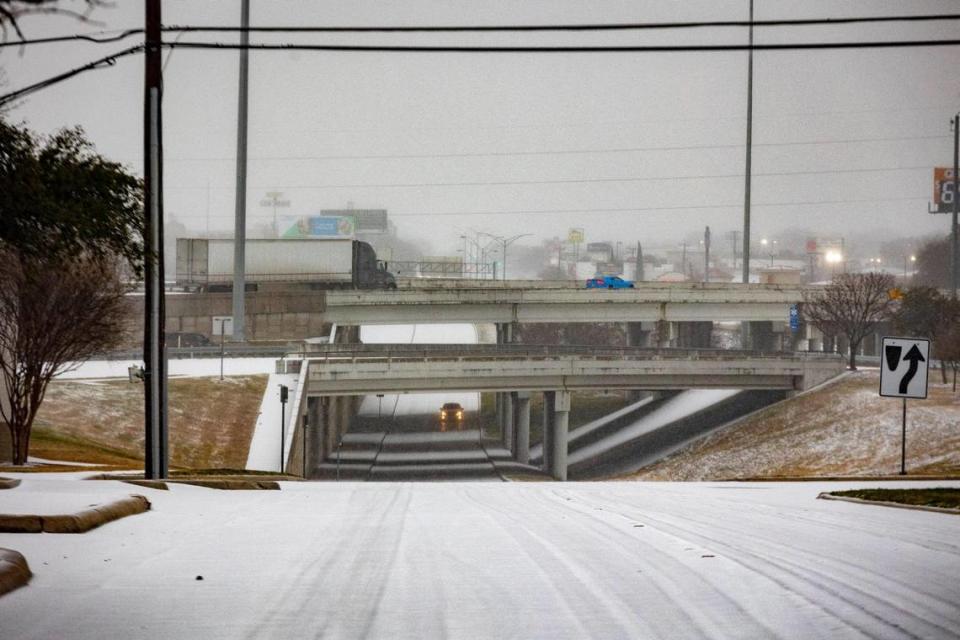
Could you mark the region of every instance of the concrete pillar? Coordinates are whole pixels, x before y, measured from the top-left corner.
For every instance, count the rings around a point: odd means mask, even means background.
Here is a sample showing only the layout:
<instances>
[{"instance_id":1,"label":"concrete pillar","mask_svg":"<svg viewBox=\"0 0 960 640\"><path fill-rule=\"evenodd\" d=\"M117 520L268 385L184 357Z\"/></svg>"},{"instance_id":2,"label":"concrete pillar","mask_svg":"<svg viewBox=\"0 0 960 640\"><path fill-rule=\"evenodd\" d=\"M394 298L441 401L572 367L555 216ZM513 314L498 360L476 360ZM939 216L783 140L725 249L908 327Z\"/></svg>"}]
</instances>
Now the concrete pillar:
<instances>
[{"instance_id":1,"label":"concrete pillar","mask_svg":"<svg viewBox=\"0 0 960 640\"><path fill-rule=\"evenodd\" d=\"M337 447L337 425L339 418L340 398L336 396L326 397L325 408L323 415L324 453L327 459L331 458L335 455Z\"/></svg>"},{"instance_id":2,"label":"concrete pillar","mask_svg":"<svg viewBox=\"0 0 960 640\"><path fill-rule=\"evenodd\" d=\"M676 323L663 320L657 322L657 338L657 348L669 348L675 345L676 333L677 335Z\"/></svg>"},{"instance_id":3,"label":"concrete pillar","mask_svg":"<svg viewBox=\"0 0 960 640\"><path fill-rule=\"evenodd\" d=\"M501 425L503 437L503 445L511 452L515 452L514 410L514 394L510 392L505 392L501 394L502 417L503 421Z\"/></svg>"},{"instance_id":4,"label":"concrete pillar","mask_svg":"<svg viewBox=\"0 0 960 640\"><path fill-rule=\"evenodd\" d=\"M552 443L551 434L554 420L555 392L546 390L543 394L542 438L542 471L549 473L551 468L552 455L551 444Z\"/></svg>"},{"instance_id":5,"label":"concrete pillar","mask_svg":"<svg viewBox=\"0 0 960 640\"><path fill-rule=\"evenodd\" d=\"M514 392L516 415L516 443L515 456L517 461L524 464L528 464L530 459L529 448L530 450L530 411L531 401L529 392Z\"/></svg>"},{"instance_id":6,"label":"concrete pillar","mask_svg":"<svg viewBox=\"0 0 960 640\"><path fill-rule=\"evenodd\" d=\"M567 480L568 433L570 402L570 393L566 391L557 391L555 394L553 427L551 431L551 448L552 452L550 470L552 477L557 480L563 481Z\"/></svg>"},{"instance_id":7,"label":"concrete pillar","mask_svg":"<svg viewBox=\"0 0 960 640\"><path fill-rule=\"evenodd\" d=\"M627 322L625 325L625 331L626 345L632 347L646 347L649 343L649 336L651 332L642 322Z\"/></svg>"}]
</instances>

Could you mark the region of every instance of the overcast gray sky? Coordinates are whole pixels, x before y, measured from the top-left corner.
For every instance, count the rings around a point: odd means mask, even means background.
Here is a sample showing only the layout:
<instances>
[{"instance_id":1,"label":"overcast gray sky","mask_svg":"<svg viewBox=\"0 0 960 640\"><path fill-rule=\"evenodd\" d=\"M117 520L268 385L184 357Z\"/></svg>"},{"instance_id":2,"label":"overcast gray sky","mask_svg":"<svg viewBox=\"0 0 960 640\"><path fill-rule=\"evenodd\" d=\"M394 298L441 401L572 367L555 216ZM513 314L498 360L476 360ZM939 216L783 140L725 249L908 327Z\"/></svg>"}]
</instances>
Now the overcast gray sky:
<instances>
[{"instance_id":1,"label":"overcast gray sky","mask_svg":"<svg viewBox=\"0 0 960 640\"><path fill-rule=\"evenodd\" d=\"M626 53L514 54L252 52L248 216L252 225L273 217L259 202L267 191L283 191L294 216L347 206L388 209L402 237L429 239L436 253L455 254L459 235L471 229L503 234L565 235L569 226L585 227L588 239L669 245L709 223L717 233L740 227L742 218L747 53ZM846 236L853 245L872 234L909 235L948 231L947 217L928 215L933 167L953 162L949 120L960 107L960 47L906 49L755 53L753 240L799 226ZM166 214L196 231L233 229L238 52L175 50L167 55L164 104ZM513 24L746 19L748 0L646 1L270 2L251 0L253 25ZM46 133L64 125L81 124L102 153L141 171L143 57L133 56L31 96L9 114ZM254 41L385 43L602 44L744 42L746 29L582 34L374 34L253 36ZM954 1L755 0L756 19L935 13L958 10ZM10 91L126 46L68 43L2 50L0 61ZM940 38L960 36L959 22L757 29L756 42ZM82 25L62 17L30 17L21 22L28 37L143 26L142 2L123 2L93 13L103 26ZM165 24L239 25L239 2L168 1L163 4ZM206 39L230 42L237 37L223 34Z\"/></svg>"}]
</instances>

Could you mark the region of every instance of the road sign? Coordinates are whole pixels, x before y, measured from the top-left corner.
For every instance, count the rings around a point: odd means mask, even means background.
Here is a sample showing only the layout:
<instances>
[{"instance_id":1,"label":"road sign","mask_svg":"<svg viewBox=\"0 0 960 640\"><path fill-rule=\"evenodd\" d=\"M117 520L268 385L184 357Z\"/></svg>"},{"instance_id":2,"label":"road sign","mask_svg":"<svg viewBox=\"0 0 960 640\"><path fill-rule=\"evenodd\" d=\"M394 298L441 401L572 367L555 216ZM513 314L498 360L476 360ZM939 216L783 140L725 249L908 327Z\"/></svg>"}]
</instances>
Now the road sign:
<instances>
[{"instance_id":1,"label":"road sign","mask_svg":"<svg viewBox=\"0 0 960 640\"><path fill-rule=\"evenodd\" d=\"M954 192L954 177L952 168L942 167L936 167L934 171L933 209L931 209L931 213L951 213L953 210L953 202L956 195Z\"/></svg>"},{"instance_id":2,"label":"road sign","mask_svg":"<svg viewBox=\"0 0 960 640\"><path fill-rule=\"evenodd\" d=\"M886 397L912 398L925 399L927 395L927 385L929 362L929 340L918 338L900 338L884 337L882 341L880 395Z\"/></svg>"},{"instance_id":3,"label":"road sign","mask_svg":"<svg viewBox=\"0 0 960 640\"><path fill-rule=\"evenodd\" d=\"M233 316L212 316L212 335L216 336L225 335L233 335Z\"/></svg>"},{"instance_id":4,"label":"road sign","mask_svg":"<svg viewBox=\"0 0 960 640\"><path fill-rule=\"evenodd\" d=\"M799 330L800 324L800 315L798 306L795 304L791 305L789 313L789 324L791 331L795 332Z\"/></svg>"}]
</instances>

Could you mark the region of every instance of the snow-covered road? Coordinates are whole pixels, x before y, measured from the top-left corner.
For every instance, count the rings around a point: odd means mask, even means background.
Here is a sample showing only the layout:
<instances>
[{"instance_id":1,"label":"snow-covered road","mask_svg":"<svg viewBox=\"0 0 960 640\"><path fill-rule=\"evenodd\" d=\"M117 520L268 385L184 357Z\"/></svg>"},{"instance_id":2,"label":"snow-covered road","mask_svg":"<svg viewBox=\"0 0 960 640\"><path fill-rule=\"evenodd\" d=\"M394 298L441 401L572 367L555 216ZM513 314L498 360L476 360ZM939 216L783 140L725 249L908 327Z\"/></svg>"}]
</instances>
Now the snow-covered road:
<instances>
[{"instance_id":1,"label":"snow-covered road","mask_svg":"<svg viewBox=\"0 0 960 640\"><path fill-rule=\"evenodd\" d=\"M412 484L288 483L281 492L229 492L175 485L169 492L43 476L25 476L21 488L0 493L0 512L50 499L80 501L107 493L142 492L154 502L154 510L81 535L0 535L0 546L21 550L37 575L29 586L0 599L0 638L17 638L701 638L960 638L960 516L815 500L820 490L857 486L852 483L602 483Z\"/></svg>"}]
</instances>

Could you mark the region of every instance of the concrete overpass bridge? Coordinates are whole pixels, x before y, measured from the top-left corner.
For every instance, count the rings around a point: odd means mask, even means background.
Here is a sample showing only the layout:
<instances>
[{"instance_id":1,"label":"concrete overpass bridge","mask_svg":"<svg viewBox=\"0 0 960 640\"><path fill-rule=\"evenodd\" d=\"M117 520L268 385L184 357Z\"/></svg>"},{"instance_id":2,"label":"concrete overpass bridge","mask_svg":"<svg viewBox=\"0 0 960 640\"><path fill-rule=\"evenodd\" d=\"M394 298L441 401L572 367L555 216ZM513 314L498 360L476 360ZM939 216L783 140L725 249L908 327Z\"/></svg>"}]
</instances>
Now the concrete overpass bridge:
<instances>
[{"instance_id":1,"label":"concrete overpass bridge","mask_svg":"<svg viewBox=\"0 0 960 640\"><path fill-rule=\"evenodd\" d=\"M499 393L498 420L502 429L503 443L521 465L530 460L530 393L544 393L544 467L555 479L567 479L567 441L571 392L590 389L632 389L655 390L703 388L730 388L798 391L810 388L841 373L845 364L840 357L828 354L709 350L678 350L510 345L332 345L319 345L301 361L297 415L305 416L303 424L314 458L296 463L292 468L310 468L331 455L346 432L360 396L373 394L451 391L490 391Z\"/></svg>"},{"instance_id":2,"label":"concrete overpass bridge","mask_svg":"<svg viewBox=\"0 0 960 640\"><path fill-rule=\"evenodd\" d=\"M429 323L494 323L529 322L533 323L580 322L789 321L789 308L803 300L803 288L797 286L741 284L665 283L638 283L636 288L614 290L528 287L524 288L431 288L388 291L331 291L326 294L324 316L328 321L342 325Z\"/></svg>"},{"instance_id":3,"label":"concrete overpass bridge","mask_svg":"<svg viewBox=\"0 0 960 640\"><path fill-rule=\"evenodd\" d=\"M802 301L804 288L797 286L720 283L638 283L635 289L606 290L560 287L555 284L525 281L478 285L465 281L435 283L424 279L421 286L389 291L366 290L346 291L276 290L247 293L247 335L254 340L288 340L323 335L330 324L346 327L379 324L454 323L498 324L499 342L512 342L512 326L525 323L627 323L631 344L642 346L709 346L710 322L747 322L753 338L746 344L768 350L783 347L791 306ZM167 297L168 332L195 332L212 336L212 317L231 314L232 299L229 293L200 292ZM699 337L689 339L679 330L694 328ZM131 327L133 335L140 329Z\"/></svg>"}]
</instances>

